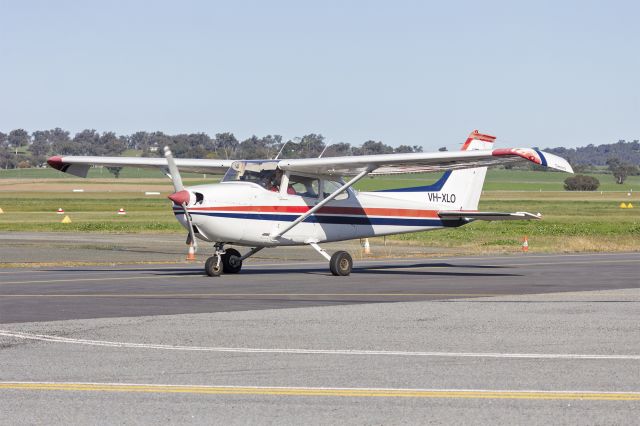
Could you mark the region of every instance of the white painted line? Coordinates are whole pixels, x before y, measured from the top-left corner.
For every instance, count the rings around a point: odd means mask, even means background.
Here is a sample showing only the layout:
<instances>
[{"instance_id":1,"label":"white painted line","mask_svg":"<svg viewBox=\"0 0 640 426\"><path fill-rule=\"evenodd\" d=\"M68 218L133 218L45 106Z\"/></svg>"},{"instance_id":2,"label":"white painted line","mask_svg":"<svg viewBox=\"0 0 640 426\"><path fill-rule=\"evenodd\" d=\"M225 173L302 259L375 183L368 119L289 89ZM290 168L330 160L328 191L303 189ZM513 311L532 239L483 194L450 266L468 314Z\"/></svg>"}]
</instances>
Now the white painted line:
<instances>
[{"instance_id":1,"label":"white painted line","mask_svg":"<svg viewBox=\"0 0 640 426\"><path fill-rule=\"evenodd\" d=\"M303 354L327 355L391 356L430 357L446 357L453 358L457 357L480 358L531 359L558 359L577 360L581 359L594 360L640 360L640 355L590 354L560 354L526 353L457 352L409 351L364 350L350 349L310 349L288 348L245 348L188 346L152 344L109 341L69 338L50 335L46 335L0 330L0 336L10 337L20 339L95 346L125 348L208 352L231 353L260 353L305 355Z\"/></svg>"},{"instance_id":2,"label":"white painted line","mask_svg":"<svg viewBox=\"0 0 640 426\"><path fill-rule=\"evenodd\" d=\"M69 278L61 279L37 280L19 281L14 281L0 282L0 285L32 284L40 284L57 283L61 282L66 283L74 282L101 281L111 281L134 280L146 280L150 279L159 280L167 278L179 278L183 279L194 278L202 278L202 276L186 275L165 275L161 276L151 275L143 275L139 276L110 276L99 278L83 278L73 279Z\"/></svg>"}]
</instances>

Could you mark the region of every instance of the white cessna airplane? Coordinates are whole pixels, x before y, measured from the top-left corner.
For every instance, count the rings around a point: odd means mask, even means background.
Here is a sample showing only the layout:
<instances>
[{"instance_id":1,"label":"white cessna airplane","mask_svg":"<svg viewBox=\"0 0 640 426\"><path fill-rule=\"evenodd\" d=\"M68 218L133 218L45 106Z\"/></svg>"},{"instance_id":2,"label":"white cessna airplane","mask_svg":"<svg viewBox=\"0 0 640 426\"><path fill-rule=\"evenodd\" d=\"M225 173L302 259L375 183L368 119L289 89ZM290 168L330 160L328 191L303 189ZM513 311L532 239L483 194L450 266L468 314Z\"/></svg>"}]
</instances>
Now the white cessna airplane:
<instances>
[{"instance_id":1,"label":"white cessna airplane","mask_svg":"<svg viewBox=\"0 0 640 426\"><path fill-rule=\"evenodd\" d=\"M456 227L478 220L522 220L539 219L538 215L524 212L506 213L476 211L488 166L525 161L571 173L573 168L563 158L531 148L513 148L493 149L494 137L473 131L458 152L413 153L303 159L255 160L174 159L169 148L165 146L165 158L68 156L53 156L47 162L55 169L85 178L91 166L122 167L126 166L161 168L172 180L176 192L168 197L174 203L173 210L177 219L189 232L188 242L197 247L197 239L214 243L215 254L205 262L205 271L210 276L240 272L244 260L266 247L309 245L329 261L330 271L337 276L350 275L353 263L351 256L345 251L338 251L331 256L318 244L326 242ZM445 172L437 182L423 186L367 192L354 190L352 185L367 176L430 172ZM179 170L202 173L225 173L221 183L184 187ZM226 243L252 248L243 255L231 248L225 250Z\"/></svg>"}]
</instances>

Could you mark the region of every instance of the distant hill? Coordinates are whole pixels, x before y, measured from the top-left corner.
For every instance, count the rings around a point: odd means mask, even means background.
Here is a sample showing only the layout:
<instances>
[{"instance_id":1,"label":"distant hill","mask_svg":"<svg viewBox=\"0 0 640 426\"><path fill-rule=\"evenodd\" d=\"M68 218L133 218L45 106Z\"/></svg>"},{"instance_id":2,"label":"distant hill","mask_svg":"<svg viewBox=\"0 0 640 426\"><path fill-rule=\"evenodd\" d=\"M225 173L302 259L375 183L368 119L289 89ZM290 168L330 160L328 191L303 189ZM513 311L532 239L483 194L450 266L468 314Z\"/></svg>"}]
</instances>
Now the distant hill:
<instances>
[{"instance_id":1,"label":"distant hill","mask_svg":"<svg viewBox=\"0 0 640 426\"><path fill-rule=\"evenodd\" d=\"M629 142L621 140L616 143L597 145L590 144L584 147L574 148L546 148L545 151L558 155L566 159L573 165L606 166L606 161L612 157L620 159L621 161L640 166L640 140L634 140Z\"/></svg>"}]
</instances>

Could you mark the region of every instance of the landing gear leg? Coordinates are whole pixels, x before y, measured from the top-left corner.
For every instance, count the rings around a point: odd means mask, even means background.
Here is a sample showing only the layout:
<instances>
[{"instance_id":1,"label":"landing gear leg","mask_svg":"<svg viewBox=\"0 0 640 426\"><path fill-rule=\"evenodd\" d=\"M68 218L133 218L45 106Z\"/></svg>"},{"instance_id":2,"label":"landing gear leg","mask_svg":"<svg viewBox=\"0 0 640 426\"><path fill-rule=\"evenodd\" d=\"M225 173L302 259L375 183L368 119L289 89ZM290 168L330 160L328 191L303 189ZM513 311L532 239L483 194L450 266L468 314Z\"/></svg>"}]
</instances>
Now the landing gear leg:
<instances>
[{"instance_id":1,"label":"landing gear leg","mask_svg":"<svg viewBox=\"0 0 640 426\"><path fill-rule=\"evenodd\" d=\"M222 274L224 266L223 261L223 256L225 253L224 247L224 243L217 243L213 246L215 247L215 252L214 256L208 258L205 264L205 271L208 276L215 277L219 276Z\"/></svg>"},{"instance_id":2,"label":"landing gear leg","mask_svg":"<svg viewBox=\"0 0 640 426\"><path fill-rule=\"evenodd\" d=\"M339 251L335 253L330 257L327 252L316 243L310 243L311 246L326 259L329 260L329 264L331 273L336 276L348 276L351 272L353 265L353 261L351 257L348 252L344 251Z\"/></svg>"}]
</instances>

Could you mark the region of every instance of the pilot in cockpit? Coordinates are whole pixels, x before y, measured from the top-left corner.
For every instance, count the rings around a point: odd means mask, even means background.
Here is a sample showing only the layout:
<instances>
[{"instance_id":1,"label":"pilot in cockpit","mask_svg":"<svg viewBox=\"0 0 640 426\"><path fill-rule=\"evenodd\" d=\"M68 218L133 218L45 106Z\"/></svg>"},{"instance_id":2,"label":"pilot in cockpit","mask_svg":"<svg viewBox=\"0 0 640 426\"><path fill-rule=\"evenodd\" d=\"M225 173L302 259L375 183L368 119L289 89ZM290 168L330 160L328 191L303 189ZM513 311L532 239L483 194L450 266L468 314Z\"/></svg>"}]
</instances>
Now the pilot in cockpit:
<instances>
[{"instance_id":1,"label":"pilot in cockpit","mask_svg":"<svg viewBox=\"0 0 640 426\"><path fill-rule=\"evenodd\" d=\"M280 184L282 179L283 173L281 169L276 169L275 173L272 175L271 180L268 186L267 185L267 189L274 192L280 192ZM295 189L290 185L288 185L287 192L288 194L295 195L296 193Z\"/></svg>"}]
</instances>

